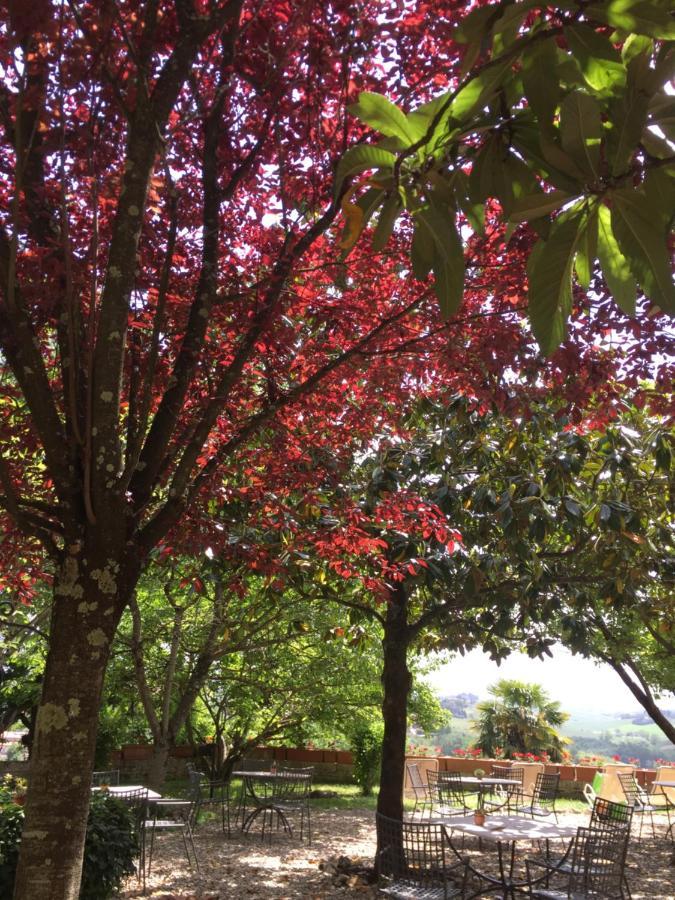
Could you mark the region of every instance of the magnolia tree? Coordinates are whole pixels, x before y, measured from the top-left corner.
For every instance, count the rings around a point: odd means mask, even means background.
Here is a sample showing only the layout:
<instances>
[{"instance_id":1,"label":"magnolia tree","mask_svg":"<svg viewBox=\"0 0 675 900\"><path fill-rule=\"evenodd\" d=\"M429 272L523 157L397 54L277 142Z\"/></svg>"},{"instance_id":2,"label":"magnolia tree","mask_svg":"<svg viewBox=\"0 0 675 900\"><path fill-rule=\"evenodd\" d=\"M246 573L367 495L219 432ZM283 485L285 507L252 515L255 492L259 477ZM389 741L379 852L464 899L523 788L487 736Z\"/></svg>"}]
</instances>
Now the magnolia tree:
<instances>
[{"instance_id":1,"label":"magnolia tree","mask_svg":"<svg viewBox=\"0 0 675 900\"><path fill-rule=\"evenodd\" d=\"M345 107L363 91L432 96L455 82L465 51L449 34L462 9L434 3L415 13L379 2L362 3L356 20L352 3L315 0L293 3L204 0L40 1L8 4L0 26L0 292L2 587L28 601L36 578L53 579L49 647L36 726L15 897L33 900L77 897L101 688L112 638L148 558L208 547L224 553L238 508L257 502L273 527L285 531L290 496L307 493L369 440L374 426L393 427L410 394L466 388L508 406L517 372L534 394L562 388L579 400L595 392L611 399L608 377L619 362L628 383L653 372L648 360L663 338L658 312L632 323L608 301L607 286L595 277L592 300L578 299L576 326L561 350L544 367L521 316L525 259L532 245L531 232L521 228L505 251L504 232L489 209L483 234L462 232L468 264L463 313L443 325L432 293L409 275L410 222L400 223L381 258L364 239L345 260L332 229L347 188L332 189L338 160L364 133ZM600 332L630 337L629 358L595 339ZM513 89L502 102L519 106ZM268 565L250 553L250 567Z\"/></svg>"}]
</instances>

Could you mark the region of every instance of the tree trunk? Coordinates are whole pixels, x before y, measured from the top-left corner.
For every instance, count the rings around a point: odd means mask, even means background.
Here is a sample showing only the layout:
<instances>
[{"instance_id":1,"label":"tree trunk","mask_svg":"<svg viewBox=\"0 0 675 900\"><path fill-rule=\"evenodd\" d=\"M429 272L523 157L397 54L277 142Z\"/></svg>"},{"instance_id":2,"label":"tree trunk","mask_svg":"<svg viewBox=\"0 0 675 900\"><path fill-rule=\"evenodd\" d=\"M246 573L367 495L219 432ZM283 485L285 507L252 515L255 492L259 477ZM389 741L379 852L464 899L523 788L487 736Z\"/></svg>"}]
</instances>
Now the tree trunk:
<instances>
[{"instance_id":1,"label":"tree trunk","mask_svg":"<svg viewBox=\"0 0 675 900\"><path fill-rule=\"evenodd\" d=\"M163 786L166 779L167 769L171 746L168 738L163 738L153 743L152 752L148 770L148 786L155 790L161 792Z\"/></svg>"},{"instance_id":2,"label":"tree trunk","mask_svg":"<svg viewBox=\"0 0 675 900\"><path fill-rule=\"evenodd\" d=\"M55 581L48 652L30 764L24 826L14 892L14 900L77 900L79 895L101 693L110 647L122 609L118 581L119 567L109 560L103 567L90 562L90 578L83 574L88 561L69 555Z\"/></svg>"},{"instance_id":3,"label":"tree trunk","mask_svg":"<svg viewBox=\"0 0 675 900\"><path fill-rule=\"evenodd\" d=\"M386 816L400 820L403 814L403 791L405 768L405 750L407 727L407 704L412 681L407 664L407 653L410 637L407 621L407 596L404 588L399 585L391 594L384 627L383 650L384 661L382 677L383 691L383 702L382 707L384 726L380 783L377 811Z\"/></svg>"}]
</instances>

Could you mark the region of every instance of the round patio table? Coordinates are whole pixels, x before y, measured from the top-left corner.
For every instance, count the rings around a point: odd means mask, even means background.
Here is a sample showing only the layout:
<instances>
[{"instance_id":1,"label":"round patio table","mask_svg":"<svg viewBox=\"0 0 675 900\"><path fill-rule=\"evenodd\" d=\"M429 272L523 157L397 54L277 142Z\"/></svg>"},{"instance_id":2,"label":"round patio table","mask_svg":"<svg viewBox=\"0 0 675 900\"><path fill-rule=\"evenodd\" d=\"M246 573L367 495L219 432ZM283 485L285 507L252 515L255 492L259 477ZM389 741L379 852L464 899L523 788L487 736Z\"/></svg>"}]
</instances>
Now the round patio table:
<instances>
[{"instance_id":1,"label":"round patio table","mask_svg":"<svg viewBox=\"0 0 675 900\"><path fill-rule=\"evenodd\" d=\"M457 816L442 820L431 820L441 822L445 827L450 845L455 855L460 859L466 859L454 845L452 837L455 832L465 835L473 836L496 845L498 862L498 875L484 871L468 860L469 869L480 879L489 885L474 893L474 897L486 893L498 893L504 898L514 897L518 893L525 892L529 882L514 877L515 849L518 842L528 842L572 839L578 830L575 826L535 820L519 816L489 815L484 826L474 824L473 815ZM545 880L546 874L539 880Z\"/></svg>"}]
</instances>

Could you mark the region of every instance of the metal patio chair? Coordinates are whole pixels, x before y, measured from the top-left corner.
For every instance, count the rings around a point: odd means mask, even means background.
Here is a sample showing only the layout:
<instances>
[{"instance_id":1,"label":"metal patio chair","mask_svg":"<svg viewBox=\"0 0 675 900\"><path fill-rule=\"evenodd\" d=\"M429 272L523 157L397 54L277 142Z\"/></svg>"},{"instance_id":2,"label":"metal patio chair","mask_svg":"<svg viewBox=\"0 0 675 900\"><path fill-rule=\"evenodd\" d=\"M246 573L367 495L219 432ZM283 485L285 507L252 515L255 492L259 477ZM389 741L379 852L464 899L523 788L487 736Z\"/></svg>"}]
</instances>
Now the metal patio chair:
<instances>
[{"instance_id":1,"label":"metal patio chair","mask_svg":"<svg viewBox=\"0 0 675 900\"><path fill-rule=\"evenodd\" d=\"M584 900L588 898L602 898L606 900L622 900L631 896L625 878L626 855L630 834L628 828L594 828L580 827L571 845L569 853L556 865L541 859L526 859L526 867L529 896L543 900ZM550 885L551 879L561 879L561 886L555 888Z\"/></svg>"},{"instance_id":2,"label":"metal patio chair","mask_svg":"<svg viewBox=\"0 0 675 900\"><path fill-rule=\"evenodd\" d=\"M524 769L520 767L511 767L496 765L492 765L490 777L508 779L512 784L496 787L494 791L494 799L489 799L484 803L487 810L493 812L500 809L505 809L507 813L511 812L511 808L523 800Z\"/></svg>"},{"instance_id":3,"label":"metal patio chair","mask_svg":"<svg viewBox=\"0 0 675 900\"><path fill-rule=\"evenodd\" d=\"M469 812L471 808L466 801L466 796L460 773L453 772L429 770L427 774L429 790L431 795L431 803L432 815L444 817L463 815Z\"/></svg>"},{"instance_id":4,"label":"metal patio chair","mask_svg":"<svg viewBox=\"0 0 675 900\"><path fill-rule=\"evenodd\" d=\"M465 861L449 862L454 858L443 825L426 822L406 822L393 819L377 814L376 819L378 839L377 870L383 882L379 889L381 893L397 900L447 900L465 897L468 869Z\"/></svg>"},{"instance_id":5,"label":"metal patio chair","mask_svg":"<svg viewBox=\"0 0 675 900\"><path fill-rule=\"evenodd\" d=\"M137 874L138 880L142 882L144 892L146 883L145 860L145 824L148 814L148 790L144 788L138 788L133 790L117 792L113 795L115 800L122 802L130 812L132 824L132 831L136 842L138 853L138 867Z\"/></svg>"},{"instance_id":6,"label":"metal patio chair","mask_svg":"<svg viewBox=\"0 0 675 900\"><path fill-rule=\"evenodd\" d=\"M220 780L210 780L194 768L188 768L189 781L188 798L193 804L191 825L193 830L199 825L199 812L208 807L215 807L219 809L222 822L222 829L229 837L231 833L230 820L230 785L228 781Z\"/></svg>"},{"instance_id":7,"label":"metal patio chair","mask_svg":"<svg viewBox=\"0 0 675 900\"><path fill-rule=\"evenodd\" d=\"M652 836L656 838L656 831L654 817L654 813L665 813L668 820L668 831L671 832L671 819L670 814L672 807L667 803L663 804L654 802L656 797L647 794L639 785L633 773L620 773L618 777L627 803L631 808L634 816L639 817L640 825L638 835L638 842L642 837L643 826L645 818L649 817L652 829Z\"/></svg>"},{"instance_id":8,"label":"metal patio chair","mask_svg":"<svg viewBox=\"0 0 675 900\"><path fill-rule=\"evenodd\" d=\"M99 787L103 785L112 785L117 786L120 782L120 772L119 768L114 770L106 770L94 771L92 774L92 787Z\"/></svg>"},{"instance_id":9,"label":"metal patio chair","mask_svg":"<svg viewBox=\"0 0 675 900\"><path fill-rule=\"evenodd\" d=\"M413 816L421 806L421 813L423 817L427 808L430 805L433 798L429 784L424 783L419 767L416 763L406 763L406 769L410 785L413 791L414 799Z\"/></svg>"},{"instance_id":10,"label":"metal patio chair","mask_svg":"<svg viewBox=\"0 0 675 900\"><path fill-rule=\"evenodd\" d=\"M278 832L280 824L288 835L293 837L293 828L290 820L295 814L299 814L300 822L300 840L303 840L306 821L308 844L311 844L311 822L309 798L313 776L292 771L284 771L276 774L269 782L265 793L253 795L250 799L254 807L243 821L242 828L243 832L249 832L254 822L260 817L262 822L262 837L268 834L270 842L275 825Z\"/></svg>"},{"instance_id":11,"label":"metal patio chair","mask_svg":"<svg viewBox=\"0 0 675 900\"><path fill-rule=\"evenodd\" d=\"M534 787L531 795L521 795L516 803L513 811L518 814L527 814L533 818L553 815L556 821L558 820L555 808L560 778L560 773L545 773L541 772L537 774Z\"/></svg>"},{"instance_id":12,"label":"metal patio chair","mask_svg":"<svg viewBox=\"0 0 675 900\"><path fill-rule=\"evenodd\" d=\"M151 870L156 835L171 832L179 832L182 837L187 859L190 866L194 865L198 873L200 872L199 863L193 837L194 803L190 800L185 800L170 798L163 798L152 802L152 816L147 818L144 824L147 856L147 875Z\"/></svg>"}]
</instances>

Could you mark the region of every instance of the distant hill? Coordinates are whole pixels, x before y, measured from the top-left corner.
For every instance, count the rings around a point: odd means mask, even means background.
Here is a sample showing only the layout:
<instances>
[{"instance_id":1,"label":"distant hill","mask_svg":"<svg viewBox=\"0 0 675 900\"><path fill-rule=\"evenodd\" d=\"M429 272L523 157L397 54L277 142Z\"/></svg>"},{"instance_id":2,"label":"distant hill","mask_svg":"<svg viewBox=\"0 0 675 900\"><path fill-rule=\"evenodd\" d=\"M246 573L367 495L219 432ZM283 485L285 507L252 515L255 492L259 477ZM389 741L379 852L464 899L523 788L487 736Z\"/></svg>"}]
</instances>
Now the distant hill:
<instances>
[{"instance_id":1,"label":"distant hill","mask_svg":"<svg viewBox=\"0 0 675 900\"><path fill-rule=\"evenodd\" d=\"M460 693L460 694L449 696L441 696L439 700L442 707L449 710L455 717L465 719L473 716L475 704L478 702L478 696L471 693Z\"/></svg>"}]
</instances>

